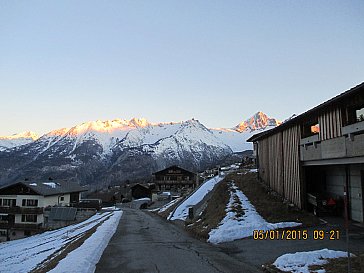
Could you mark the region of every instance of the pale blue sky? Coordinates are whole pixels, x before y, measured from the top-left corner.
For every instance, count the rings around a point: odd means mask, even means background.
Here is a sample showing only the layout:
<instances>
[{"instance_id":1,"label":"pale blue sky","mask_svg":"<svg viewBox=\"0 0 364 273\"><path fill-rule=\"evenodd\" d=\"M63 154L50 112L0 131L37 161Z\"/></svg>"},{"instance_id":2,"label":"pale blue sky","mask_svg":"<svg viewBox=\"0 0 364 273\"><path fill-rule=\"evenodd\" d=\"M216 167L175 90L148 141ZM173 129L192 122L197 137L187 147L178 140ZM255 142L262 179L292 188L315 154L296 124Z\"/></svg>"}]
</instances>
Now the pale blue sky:
<instances>
[{"instance_id":1,"label":"pale blue sky","mask_svg":"<svg viewBox=\"0 0 364 273\"><path fill-rule=\"evenodd\" d=\"M41 134L57 128L72 126L87 120L144 117L153 122L186 120L194 117L209 127L231 127L260 110L273 117L284 119L295 113L300 113L364 81L364 1L168 1L32 1L0 0L0 136L28 130Z\"/></svg>"}]
</instances>

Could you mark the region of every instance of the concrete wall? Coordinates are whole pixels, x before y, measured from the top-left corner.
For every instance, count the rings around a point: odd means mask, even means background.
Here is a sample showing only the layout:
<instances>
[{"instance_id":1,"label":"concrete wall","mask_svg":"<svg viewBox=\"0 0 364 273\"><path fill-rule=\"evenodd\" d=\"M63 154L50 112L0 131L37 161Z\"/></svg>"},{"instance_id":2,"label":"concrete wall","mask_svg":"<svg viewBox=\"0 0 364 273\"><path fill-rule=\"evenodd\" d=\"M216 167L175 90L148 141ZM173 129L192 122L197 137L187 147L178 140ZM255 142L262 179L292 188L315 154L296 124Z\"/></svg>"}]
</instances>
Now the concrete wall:
<instances>
[{"instance_id":1,"label":"concrete wall","mask_svg":"<svg viewBox=\"0 0 364 273\"><path fill-rule=\"evenodd\" d=\"M327 166L329 167L325 167L326 175L326 190L327 194L336 198L340 197L343 198L344 194L344 190L346 175L344 166Z\"/></svg>"},{"instance_id":2,"label":"concrete wall","mask_svg":"<svg viewBox=\"0 0 364 273\"><path fill-rule=\"evenodd\" d=\"M361 222L363 222L363 195L362 182L361 171L364 171L364 164L356 165L354 165L350 166L350 189L349 193L350 199L351 218L356 221Z\"/></svg>"}]
</instances>

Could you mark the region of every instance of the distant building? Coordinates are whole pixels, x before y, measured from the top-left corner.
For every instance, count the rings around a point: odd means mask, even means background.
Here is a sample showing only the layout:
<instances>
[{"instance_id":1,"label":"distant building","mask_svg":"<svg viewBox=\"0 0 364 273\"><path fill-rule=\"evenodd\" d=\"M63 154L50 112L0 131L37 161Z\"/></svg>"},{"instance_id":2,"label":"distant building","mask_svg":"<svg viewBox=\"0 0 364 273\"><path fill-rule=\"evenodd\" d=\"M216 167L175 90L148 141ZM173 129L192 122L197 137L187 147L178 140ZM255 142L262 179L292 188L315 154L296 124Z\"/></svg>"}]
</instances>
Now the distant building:
<instances>
[{"instance_id":1,"label":"distant building","mask_svg":"<svg viewBox=\"0 0 364 273\"><path fill-rule=\"evenodd\" d=\"M197 174L193 172L184 169L175 165L174 165L167 168L157 172L153 173L154 177L154 181L158 190L163 191L168 190L175 191L179 190L183 188L194 188L198 186Z\"/></svg>"},{"instance_id":2,"label":"distant building","mask_svg":"<svg viewBox=\"0 0 364 273\"><path fill-rule=\"evenodd\" d=\"M254 142L254 147L257 158L258 174L260 179L281 195L301 208L309 208L327 210L336 210L338 214L343 214L344 187L347 191L348 201L348 212L351 219L359 222L363 222L364 211L363 207L364 183L364 83L355 87L299 115L270 130L252 136L248 141Z\"/></svg>"},{"instance_id":3,"label":"distant building","mask_svg":"<svg viewBox=\"0 0 364 273\"><path fill-rule=\"evenodd\" d=\"M134 199L147 198L152 198L152 191L148 185L137 184L131 187L131 192L132 196Z\"/></svg>"},{"instance_id":4,"label":"distant building","mask_svg":"<svg viewBox=\"0 0 364 273\"><path fill-rule=\"evenodd\" d=\"M52 206L70 206L78 202L80 198L81 193L87 190L77 184L66 181L56 181L50 180L43 182L28 182L30 181L19 182L0 188L0 241L16 239L32 235L41 231L44 227L45 218L44 213L45 208Z\"/></svg>"}]
</instances>

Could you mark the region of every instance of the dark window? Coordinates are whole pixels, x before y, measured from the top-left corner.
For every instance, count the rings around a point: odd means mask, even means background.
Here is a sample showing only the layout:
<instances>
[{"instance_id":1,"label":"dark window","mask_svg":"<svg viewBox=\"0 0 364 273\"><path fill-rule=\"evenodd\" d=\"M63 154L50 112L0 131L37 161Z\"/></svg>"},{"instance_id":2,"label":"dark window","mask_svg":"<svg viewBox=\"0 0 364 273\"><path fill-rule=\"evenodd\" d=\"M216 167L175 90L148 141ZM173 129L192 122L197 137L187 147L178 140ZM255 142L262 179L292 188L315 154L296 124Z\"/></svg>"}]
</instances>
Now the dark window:
<instances>
[{"instance_id":1,"label":"dark window","mask_svg":"<svg viewBox=\"0 0 364 273\"><path fill-rule=\"evenodd\" d=\"M312 122L304 124L302 128L302 136L303 138L311 136L318 134L319 134L320 130L320 127L317 121L313 122Z\"/></svg>"},{"instance_id":2,"label":"dark window","mask_svg":"<svg viewBox=\"0 0 364 273\"><path fill-rule=\"evenodd\" d=\"M26 215L22 215L22 217L21 221L24 222L37 222L37 215L31 214L24 214Z\"/></svg>"},{"instance_id":3,"label":"dark window","mask_svg":"<svg viewBox=\"0 0 364 273\"><path fill-rule=\"evenodd\" d=\"M36 199L23 199L22 202L22 206L33 206L31 207L36 206L34 207L38 206L38 200Z\"/></svg>"},{"instance_id":4,"label":"dark window","mask_svg":"<svg viewBox=\"0 0 364 273\"><path fill-rule=\"evenodd\" d=\"M0 222L7 222L8 220L8 215L0 215Z\"/></svg>"},{"instance_id":5,"label":"dark window","mask_svg":"<svg viewBox=\"0 0 364 273\"><path fill-rule=\"evenodd\" d=\"M16 205L16 199L3 199L3 206L10 207L15 207Z\"/></svg>"},{"instance_id":6,"label":"dark window","mask_svg":"<svg viewBox=\"0 0 364 273\"><path fill-rule=\"evenodd\" d=\"M343 124L344 126L356 123L357 122L359 122L364 121L364 105L359 105L361 106L353 106L346 108L343 112L342 110L343 118Z\"/></svg>"},{"instance_id":7,"label":"dark window","mask_svg":"<svg viewBox=\"0 0 364 273\"><path fill-rule=\"evenodd\" d=\"M2 206L2 199L0 197L0 206Z\"/></svg>"},{"instance_id":8,"label":"dark window","mask_svg":"<svg viewBox=\"0 0 364 273\"><path fill-rule=\"evenodd\" d=\"M64 197L62 195L60 198L60 201L64 201Z\"/></svg>"},{"instance_id":9,"label":"dark window","mask_svg":"<svg viewBox=\"0 0 364 273\"><path fill-rule=\"evenodd\" d=\"M7 231L5 230L0 230L0 236L7 236Z\"/></svg>"}]
</instances>

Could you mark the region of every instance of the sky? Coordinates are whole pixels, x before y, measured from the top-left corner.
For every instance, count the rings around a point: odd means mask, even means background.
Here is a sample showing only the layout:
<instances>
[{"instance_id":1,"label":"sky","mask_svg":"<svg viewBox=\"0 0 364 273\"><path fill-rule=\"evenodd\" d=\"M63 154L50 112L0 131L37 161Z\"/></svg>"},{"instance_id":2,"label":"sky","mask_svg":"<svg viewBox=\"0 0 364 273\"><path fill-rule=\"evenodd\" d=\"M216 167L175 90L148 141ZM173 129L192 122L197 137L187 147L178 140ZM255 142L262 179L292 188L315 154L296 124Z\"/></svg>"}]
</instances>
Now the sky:
<instances>
[{"instance_id":1,"label":"sky","mask_svg":"<svg viewBox=\"0 0 364 273\"><path fill-rule=\"evenodd\" d=\"M364 81L364 1L258 1L156 1L111 1L36 1L0 0L0 135L9 135L25 131L33 131L41 135L55 129L74 126L86 121L122 118L144 117L151 122L181 121L195 118L208 127L232 127L259 111L282 120L292 115L301 113L359 84Z\"/></svg>"}]
</instances>

